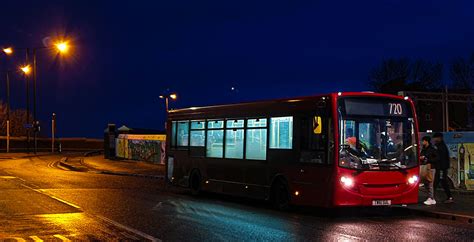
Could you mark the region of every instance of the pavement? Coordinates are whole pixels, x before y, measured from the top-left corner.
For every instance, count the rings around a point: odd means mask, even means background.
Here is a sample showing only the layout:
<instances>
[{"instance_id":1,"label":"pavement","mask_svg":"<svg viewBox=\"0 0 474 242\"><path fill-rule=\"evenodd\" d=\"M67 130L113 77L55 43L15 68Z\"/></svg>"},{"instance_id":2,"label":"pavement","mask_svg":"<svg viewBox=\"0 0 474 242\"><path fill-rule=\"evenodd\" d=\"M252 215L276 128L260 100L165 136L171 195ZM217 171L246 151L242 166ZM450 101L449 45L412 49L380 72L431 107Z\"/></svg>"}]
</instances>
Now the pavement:
<instances>
[{"instance_id":1,"label":"pavement","mask_svg":"<svg viewBox=\"0 0 474 242\"><path fill-rule=\"evenodd\" d=\"M420 187L419 199L419 203L415 205L409 205L408 208L417 213L424 215L438 218L442 218L452 220L457 220L463 222L470 223L470 224L474 223L474 191L457 190L453 190L452 193L454 199L454 203L444 203L447 197L442 189L437 189L435 193L435 198L438 204L434 205L428 206L422 203L427 199L427 194L424 188Z\"/></svg>"}]
</instances>

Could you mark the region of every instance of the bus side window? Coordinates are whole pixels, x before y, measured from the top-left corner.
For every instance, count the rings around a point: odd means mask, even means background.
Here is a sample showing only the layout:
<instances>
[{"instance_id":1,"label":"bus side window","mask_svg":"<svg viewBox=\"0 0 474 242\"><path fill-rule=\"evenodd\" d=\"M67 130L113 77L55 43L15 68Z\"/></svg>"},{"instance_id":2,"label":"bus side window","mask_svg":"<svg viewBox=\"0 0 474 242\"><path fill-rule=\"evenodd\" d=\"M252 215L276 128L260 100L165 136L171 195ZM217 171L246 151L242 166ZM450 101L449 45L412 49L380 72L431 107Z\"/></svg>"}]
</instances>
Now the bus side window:
<instances>
[{"instance_id":1,"label":"bus side window","mask_svg":"<svg viewBox=\"0 0 474 242\"><path fill-rule=\"evenodd\" d=\"M300 162L322 164L326 164L326 155L325 153L327 144L326 135L325 135L327 127L327 118L320 116L311 116L309 117L303 117L301 120L301 153Z\"/></svg>"},{"instance_id":2,"label":"bus side window","mask_svg":"<svg viewBox=\"0 0 474 242\"><path fill-rule=\"evenodd\" d=\"M189 155L195 157L204 157L205 155L205 140L206 142L205 133L205 127L206 121L204 120L193 120L191 121L190 132L190 140L189 151L190 149Z\"/></svg>"},{"instance_id":3,"label":"bus side window","mask_svg":"<svg viewBox=\"0 0 474 242\"><path fill-rule=\"evenodd\" d=\"M187 148L189 144L189 121L178 121L177 126L177 145L178 147Z\"/></svg>"}]
</instances>

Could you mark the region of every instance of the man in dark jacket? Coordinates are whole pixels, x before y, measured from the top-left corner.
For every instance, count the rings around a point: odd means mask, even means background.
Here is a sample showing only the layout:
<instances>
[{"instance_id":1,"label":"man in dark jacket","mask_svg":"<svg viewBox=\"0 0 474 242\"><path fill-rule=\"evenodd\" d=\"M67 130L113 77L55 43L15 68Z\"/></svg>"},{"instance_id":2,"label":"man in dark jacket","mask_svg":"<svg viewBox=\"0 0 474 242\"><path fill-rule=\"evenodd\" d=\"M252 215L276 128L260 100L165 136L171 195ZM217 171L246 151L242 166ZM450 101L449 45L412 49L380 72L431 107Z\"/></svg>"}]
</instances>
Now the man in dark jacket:
<instances>
[{"instance_id":1,"label":"man in dark jacket","mask_svg":"<svg viewBox=\"0 0 474 242\"><path fill-rule=\"evenodd\" d=\"M439 160L437 152L435 148L431 144L431 137L426 136L422 138L422 145L421 158L423 161L423 165L428 165L427 174L424 180L425 187L428 189L429 195L428 199L423 204L430 205L435 205L436 201L434 195L434 180L436 169Z\"/></svg>"},{"instance_id":2,"label":"man in dark jacket","mask_svg":"<svg viewBox=\"0 0 474 242\"><path fill-rule=\"evenodd\" d=\"M436 150L439 157L439 162L436 168L434 186L434 190L438 187L439 182L440 182L447 196L445 203L450 203L454 202L448 183L448 179L447 172L450 167L450 163L449 150L444 142L442 133L435 133L433 136L434 141Z\"/></svg>"}]
</instances>

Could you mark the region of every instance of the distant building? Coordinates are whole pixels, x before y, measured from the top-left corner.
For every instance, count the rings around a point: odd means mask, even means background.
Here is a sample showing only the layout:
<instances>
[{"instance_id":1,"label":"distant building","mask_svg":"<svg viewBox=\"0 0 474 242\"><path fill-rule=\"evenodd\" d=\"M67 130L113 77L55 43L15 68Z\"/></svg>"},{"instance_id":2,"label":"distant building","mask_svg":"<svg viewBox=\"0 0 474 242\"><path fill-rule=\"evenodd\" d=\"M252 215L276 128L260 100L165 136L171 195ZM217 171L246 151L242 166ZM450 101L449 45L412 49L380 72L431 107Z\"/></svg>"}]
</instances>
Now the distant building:
<instances>
[{"instance_id":1,"label":"distant building","mask_svg":"<svg viewBox=\"0 0 474 242\"><path fill-rule=\"evenodd\" d=\"M436 132L447 131L474 131L474 94L449 93L447 92L423 92L401 91L398 95L410 97L415 103L419 124L419 130L423 132L430 131Z\"/></svg>"}]
</instances>

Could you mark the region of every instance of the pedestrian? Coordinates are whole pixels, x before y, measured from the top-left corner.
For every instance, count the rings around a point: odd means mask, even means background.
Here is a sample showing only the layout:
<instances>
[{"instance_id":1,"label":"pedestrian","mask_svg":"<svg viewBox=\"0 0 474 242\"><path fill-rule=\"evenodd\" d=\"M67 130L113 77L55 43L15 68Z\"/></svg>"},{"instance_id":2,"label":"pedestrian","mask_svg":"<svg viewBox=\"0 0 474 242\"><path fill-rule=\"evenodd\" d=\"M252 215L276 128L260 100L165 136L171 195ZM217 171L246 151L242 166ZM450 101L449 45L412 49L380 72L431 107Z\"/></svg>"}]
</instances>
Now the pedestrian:
<instances>
[{"instance_id":1,"label":"pedestrian","mask_svg":"<svg viewBox=\"0 0 474 242\"><path fill-rule=\"evenodd\" d=\"M431 137L426 136L422 138L422 146L421 157L423 164L427 166L427 171L425 176L423 180L424 185L428 190L429 198L423 203L426 205L435 205L436 201L434 195L434 180L436 169L439 159L436 149L432 146L431 141Z\"/></svg>"},{"instance_id":2,"label":"pedestrian","mask_svg":"<svg viewBox=\"0 0 474 242\"><path fill-rule=\"evenodd\" d=\"M440 182L446 194L447 198L444 203L453 203L454 201L449 187L448 180L447 172L450 167L450 162L449 151L444 141L442 133L435 133L433 136L434 143L439 157L438 167L437 165L436 169L434 183L434 189L437 189L438 185Z\"/></svg>"}]
</instances>

